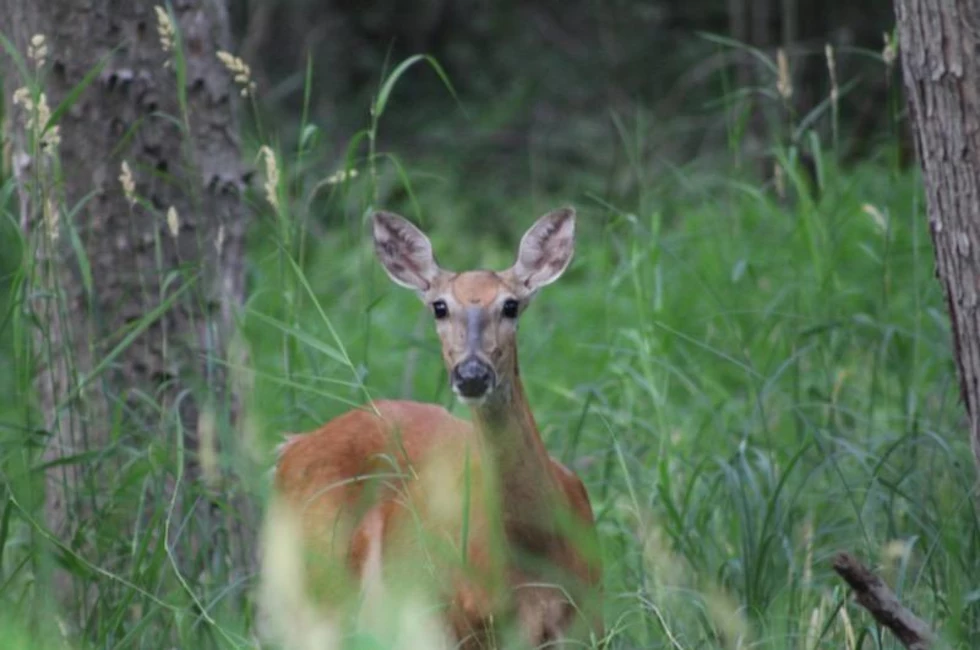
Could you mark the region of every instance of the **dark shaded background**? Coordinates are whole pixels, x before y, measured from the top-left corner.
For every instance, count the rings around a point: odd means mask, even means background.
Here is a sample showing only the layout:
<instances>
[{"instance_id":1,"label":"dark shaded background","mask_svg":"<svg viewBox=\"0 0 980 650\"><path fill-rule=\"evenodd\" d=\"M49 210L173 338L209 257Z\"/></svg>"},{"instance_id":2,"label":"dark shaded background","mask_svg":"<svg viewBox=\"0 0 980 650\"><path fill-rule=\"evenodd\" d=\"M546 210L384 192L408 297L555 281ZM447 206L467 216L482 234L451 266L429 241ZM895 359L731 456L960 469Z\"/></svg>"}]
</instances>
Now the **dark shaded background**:
<instances>
[{"instance_id":1,"label":"dark shaded background","mask_svg":"<svg viewBox=\"0 0 980 650\"><path fill-rule=\"evenodd\" d=\"M661 154L678 162L725 141L716 104L720 95L737 95L748 107L750 129L765 138L766 124L758 97L744 97L747 89L773 88L772 75L748 52L705 40L701 32L724 36L753 47L773 59L779 45L789 53L794 86L792 108L799 116L810 112L830 93L824 45L836 47L839 84L855 82L857 91L841 95L842 131L860 135L847 141L846 154L853 157L871 151L876 135L888 126L882 104L889 86L880 61L884 32L892 32L894 16L890 2L884 0L812 2L796 0L656 0L648 2L579 0L547 2L444 0L356 2L345 0L231 0L233 24L242 57L251 62L276 118L296 118L301 108L307 51L313 56L315 117L330 125L331 139L339 144L366 120L369 95L377 88L380 72L412 54L429 53L439 60L457 89L467 115L455 109L435 74L418 74L397 89L398 113L386 117L385 142L396 147L465 147L479 150L483 166L547 139L547 147L564 156L605 153L611 115L646 111L652 124L663 127L657 139Z\"/></svg>"}]
</instances>

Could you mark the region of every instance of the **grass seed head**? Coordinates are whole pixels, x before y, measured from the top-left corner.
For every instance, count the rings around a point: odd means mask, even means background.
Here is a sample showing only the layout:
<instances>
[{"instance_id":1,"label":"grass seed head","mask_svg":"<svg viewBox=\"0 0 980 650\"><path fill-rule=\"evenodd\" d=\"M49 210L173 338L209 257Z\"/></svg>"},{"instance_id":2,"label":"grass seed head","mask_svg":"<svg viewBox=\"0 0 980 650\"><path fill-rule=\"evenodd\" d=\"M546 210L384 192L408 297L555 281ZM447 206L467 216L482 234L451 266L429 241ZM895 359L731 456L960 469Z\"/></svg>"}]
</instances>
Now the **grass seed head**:
<instances>
[{"instance_id":1,"label":"grass seed head","mask_svg":"<svg viewBox=\"0 0 980 650\"><path fill-rule=\"evenodd\" d=\"M884 44L882 52L882 57L885 64L890 70L892 68L897 58L898 48L897 38L892 38L888 32L883 32L883 38Z\"/></svg>"},{"instance_id":2,"label":"grass seed head","mask_svg":"<svg viewBox=\"0 0 980 650\"><path fill-rule=\"evenodd\" d=\"M342 169L336 172L326 179L325 183L329 185L333 185L342 183L350 179L356 178L359 172L355 169L346 170Z\"/></svg>"},{"instance_id":3,"label":"grass seed head","mask_svg":"<svg viewBox=\"0 0 980 650\"><path fill-rule=\"evenodd\" d=\"M178 214L174 206L170 206L166 214L166 218L168 229L172 237L177 238L179 234L180 223Z\"/></svg>"},{"instance_id":4,"label":"grass seed head","mask_svg":"<svg viewBox=\"0 0 980 650\"><path fill-rule=\"evenodd\" d=\"M60 226L60 213L55 202L49 197L44 202L44 210L43 215L46 232L51 243L54 244L58 240L60 233L59 224Z\"/></svg>"},{"instance_id":5,"label":"grass seed head","mask_svg":"<svg viewBox=\"0 0 980 650\"><path fill-rule=\"evenodd\" d=\"M777 91L784 101L788 100L792 97L793 91L792 82L789 69L788 58L784 49L779 47L777 54L778 72L777 87Z\"/></svg>"},{"instance_id":6,"label":"grass seed head","mask_svg":"<svg viewBox=\"0 0 980 650\"><path fill-rule=\"evenodd\" d=\"M14 91L12 99L14 105L22 108L24 112L23 124L26 130L31 133L42 150L52 155L60 143L60 130L58 125L48 125L51 115L47 102L45 93L39 93L35 102L30 90L24 86Z\"/></svg>"},{"instance_id":7,"label":"grass seed head","mask_svg":"<svg viewBox=\"0 0 980 650\"><path fill-rule=\"evenodd\" d=\"M233 76L233 81L240 86L241 97L248 97L254 94L256 85L252 79L250 68L241 58L237 57L226 51L218 51L217 56L220 61Z\"/></svg>"},{"instance_id":8,"label":"grass seed head","mask_svg":"<svg viewBox=\"0 0 980 650\"><path fill-rule=\"evenodd\" d=\"M774 162L773 169L773 175L774 185L777 196L781 199L786 199L786 188L784 171L782 166L778 160Z\"/></svg>"},{"instance_id":9,"label":"grass seed head","mask_svg":"<svg viewBox=\"0 0 980 650\"><path fill-rule=\"evenodd\" d=\"M136 192L135 183L131 169L127 161L123 160L121 164L121 171L119 176L119 180L123 188L124 195L131 206L135 204L136 200Z\"/></svg>"},{"instance_id":10,"label":"grass seed head","mask_svg":"<svg viewBox=\"0 0 980 650\"><path fill-rule=\"evenodd\" d=\"M830 98L836 110L839 100L839 87L837 79L835 55L834 48L830 43L825 45L825 54L831 87Z\"/></svg>"},{"instance_id":11,"label":"grass seed head","mask_svg":"<svg viewBox=\"0 0 980 650\"><path fill-rule=\"evenodd\" d=\"M44 34L35 34L30 40L27 50L27 55L30 60L34 62L35 68L40 68L44 66L49 51Z\"/></svg>"},{"instance_id":12,"label":"grass seed head","mask_svg":"<svg viewBox=\"0 0 980 650\"><path fill-rule=\"evenodd\" d=\"M169 54L173 52L175 48L176 36L176 30L171 17L163 7L156 5L154 9L157 19L157 30L161 46L164 51Z\"/></svg>"},{"instance_id":13,"label":"grass seed head","mask_svg":"<svg viewBox=\"0 0 980 650\"><path fill-rule=\"evenodd\" d=\"M277 161L274 151L268 145L263 145L259 151L259 155L264 159L265 173L266 180L264 184L264 190L268 202L278 211L279 207L278 191L277 190L280 177Z\"/></svg>"},{"instance_id":14,"label":"grass seed head","mask_svg":"<svg viewBox=\"0 0 980 650\"><path fill-rule=\"evenodd\" d=\"M862 205L862 211L869 216L878 228L882 231L888 231L888 220L886 216L877 206L867 203Z\"/></svg>"}]
</instances>

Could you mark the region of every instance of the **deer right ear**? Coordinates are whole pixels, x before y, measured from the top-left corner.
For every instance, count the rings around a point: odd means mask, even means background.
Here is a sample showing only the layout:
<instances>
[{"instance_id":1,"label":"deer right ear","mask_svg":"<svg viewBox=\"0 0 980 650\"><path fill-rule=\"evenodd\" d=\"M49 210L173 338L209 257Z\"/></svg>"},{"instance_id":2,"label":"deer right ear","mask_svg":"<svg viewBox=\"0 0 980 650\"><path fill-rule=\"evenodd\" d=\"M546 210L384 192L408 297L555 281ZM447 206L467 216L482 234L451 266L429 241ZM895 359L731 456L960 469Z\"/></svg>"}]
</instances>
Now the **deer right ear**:
<instances>
[{"instance_id":1,"label":"deer right ear","mask_svg":"<svg viewBox=\"0 0 980 650\"><path fill-rule=\"evenodd\" d=\"M518 258L511 271L518 282L532 295L540 288L557 280L570 263L574 250L575 210L570 207L555 210L541 217L523 236L519 247Z\"/></svg>"},{"instance_id":2,"label":"deer right ear","mask_svg":"<svg viewBox=\"0 0 980 650\"><path fill-rule=\"evenodd\" d=\"M389 276L397 284L424 293L430 288L441 271L434 258L430 241L422 232L407 220L391 212L377 211L372 215L373 229L373 238L376 255Z\"/></svg>"}]
</instances>

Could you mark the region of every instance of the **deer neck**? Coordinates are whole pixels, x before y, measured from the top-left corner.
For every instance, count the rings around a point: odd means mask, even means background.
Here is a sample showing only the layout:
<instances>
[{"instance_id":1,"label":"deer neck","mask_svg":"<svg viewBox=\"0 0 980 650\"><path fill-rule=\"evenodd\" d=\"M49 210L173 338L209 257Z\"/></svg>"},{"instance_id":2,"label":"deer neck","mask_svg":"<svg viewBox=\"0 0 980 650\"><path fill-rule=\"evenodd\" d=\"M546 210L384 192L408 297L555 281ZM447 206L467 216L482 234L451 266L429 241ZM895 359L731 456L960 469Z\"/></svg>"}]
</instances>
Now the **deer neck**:
<instances>
[{"instance_id":1,"label":"deer neck","mask_svg":"<svg viewBox=\"0 0 980 650\"><path fill-rule=\"evenodd\" d=\"M551 460L540 437L519 376L516 372L513 376L502 382L497 391L482 404L472 407L472 418L481 439L481 446L490 457L494 466L495 482L501 496L501 508L505 520L517 524L527 524L541 521L554 496L555 484L551 471Z\"/></svg>"}]
</instances>

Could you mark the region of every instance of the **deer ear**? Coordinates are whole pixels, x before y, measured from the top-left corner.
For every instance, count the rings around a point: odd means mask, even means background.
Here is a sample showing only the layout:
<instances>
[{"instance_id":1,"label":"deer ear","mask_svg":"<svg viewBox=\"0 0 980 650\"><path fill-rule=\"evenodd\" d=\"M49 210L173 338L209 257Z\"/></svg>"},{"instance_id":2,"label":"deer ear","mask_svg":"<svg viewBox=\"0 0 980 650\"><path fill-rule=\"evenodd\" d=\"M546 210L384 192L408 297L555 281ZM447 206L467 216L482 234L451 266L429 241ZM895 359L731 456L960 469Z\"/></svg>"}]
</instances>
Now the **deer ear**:
<instances>
[{"instance_id":1,"label":"deer ear","mask_svg":"<svg viewBox=\"0 0 980 650\"><path fill-rule=\"evenodd\" d=\"M558 279L570 263L574 250L575 209L570 207L565 207L551 212L541 217L523 236L520 245L517 260L511 271L516 281L531 293Z\"/></svg>"},{"instance_id":2,"label":"deer ear","mask_svg":"<svg viewBox=\"0 0 980 650\"><path fill-rule=\"evenodd\" d=\"M419 229L402 217L390 212L378 211L372 215L374 247L377 257L392 280L402 286L424 292L429 289L441 271L434 258L430 241Z\"/></svg>"}]
</instances>

